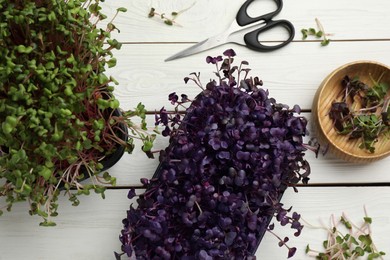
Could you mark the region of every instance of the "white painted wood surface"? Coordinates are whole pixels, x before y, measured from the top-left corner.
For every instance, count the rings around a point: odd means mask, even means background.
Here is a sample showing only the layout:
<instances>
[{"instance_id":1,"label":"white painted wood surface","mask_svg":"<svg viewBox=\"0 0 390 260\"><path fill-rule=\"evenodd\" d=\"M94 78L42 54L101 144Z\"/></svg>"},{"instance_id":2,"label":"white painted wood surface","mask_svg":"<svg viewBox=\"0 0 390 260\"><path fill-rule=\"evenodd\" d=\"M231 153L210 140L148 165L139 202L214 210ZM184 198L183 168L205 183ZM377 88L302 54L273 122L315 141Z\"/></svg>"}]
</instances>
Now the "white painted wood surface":
<instances>
[{"instance_id":1,"label":"white painted wood surface","mask_svg":"<svg viewBox=\"0 0 390 260\"><path fill-rule=\"evenodd\" d=\"M47 260L67 260L71 259L84 260L99 259L103 260L114 259L114 251L120 250L118 235L121 228L121 221L126 215L126 211L134 200L127 200L127 189L109 190L105 200L101 200L100 196L93 194L87 197L81 197L81 204L77 207L72 207L65 197L60 198L61 205L56 227L44 228L38 226L39 218L28 215L24 204L16 205L12 213L3 215L0 220L0 260L22 259ZM313 225L329 224L329 218L333 213L337 218L343 211L358 225L364 215L363 208L365 204L369 214L373 219L372 227L373 239L379 250L385 251L388 255L383 259L390 259L390 245L389 241L390 219L389 213L390 203L390 187L378 187L374 188L366 187L300 187L298 193L294 193L290 188L285 194L281 202L287 207L293 206L293 211L299 212L306 221ZM288 235L291 239L289 245L297 247L297 253L293 259L314 259L306 257L304 251L308 243L313 248L320 249L321 242L327 238L324 231L305 227L300 237L294 237L288 227L281 227L276 224L275 231L282 237ZM256 255L261 260L273 260L286 259L287 251L283 248L278 247L276 238L267 231Z\"/></svg>"},{"instance_id":2,"label":"white painted wood surface","mask_svg":"<svg viewBox=\"0 0 390 260\"><path fill-rule=\"evenodd\" d=\"M294 42L279 50L268 53L258 53L240 46L226 45L183 59L165 63L164 59L196 42L221 31L228 26L243 0L106 0L105 7L107 14L112 16L117 8L123 6L129 9L127 13L119 15L115 23L122 32L115 37L125 44L117 53L118 65L109 71L120 83L116 91L124 109L130 109L142 101L151 112L165 106L169 108L167 95L174 91L194 96L200 91L193 85L185 85L182 79L191 72L200 72L205 83L212 77L212 67L204 62L207 55L218 55L228 48L235 48L239 59L248 60L253 74L259 76L277 101L291 105L300 104L302 108L310 110L314 93L324 77L339 66L353 60L374 60L390 65L390 17L388 13L390 2L386 0L329 0L325 2L317 0L284 0L284 8L277 18L290 20L295 25L296 33ZM56 219L57 226L53 228L44 228L37 226L41 219L28 216L26 202L15 205L12 212L6 212L0 219L0 260L26 259L55 260L69 259L84 260L95 259L99 260L114 259L113 252L120 250L119 233L122 226L121 222L131 202L126 197L129 187L139 185L140 177L152 177L159 161L149 159L138 150L131 155L126 155L109 172L118 178L118 188L107 190L105 201L95 194L81 198L81 205L73 208L64 196L60 199L59 215ZM351 165L329 155L315 159L313 154L308 153L307 157L312 169L310 186L299 187L299 193L288 191L284 196L282 202L300 213L304 219L316 225L322 220L327 223L331 214L339 215L344 211L354 220L359 221L363 215L363 205L367 206L368 211L373 220L373 238L379 249L387 253L384 259L390 259L390 158L368 165ZM290 245L299 248L294 259L310 259L303 253L307 243L317 248L326 237L324 231L305 228L301 236L290 241ZM321 47L318 41L301 41L301 28L315 27L315 17L321 21L327 33L332 33L330 46ZM273 236L267 233L256 255L262 260L286 259L287 251L279 248ZM178 26L166 26L160 20L147 18L149 8L155 7L156 11L168 13L186 8L194 3L193 7L177 18ZM162 149L169 143L166 139L159 137L155 149ZM261 13L262 7L259 0L252 13ZM278 233L289 234L289 229L277 228ZM270 38L278 39L278 34L269 34ZM152 114L148 120L153 123ZM382 186L372 186L378 183Z\"/></svg>"}]
</instances>

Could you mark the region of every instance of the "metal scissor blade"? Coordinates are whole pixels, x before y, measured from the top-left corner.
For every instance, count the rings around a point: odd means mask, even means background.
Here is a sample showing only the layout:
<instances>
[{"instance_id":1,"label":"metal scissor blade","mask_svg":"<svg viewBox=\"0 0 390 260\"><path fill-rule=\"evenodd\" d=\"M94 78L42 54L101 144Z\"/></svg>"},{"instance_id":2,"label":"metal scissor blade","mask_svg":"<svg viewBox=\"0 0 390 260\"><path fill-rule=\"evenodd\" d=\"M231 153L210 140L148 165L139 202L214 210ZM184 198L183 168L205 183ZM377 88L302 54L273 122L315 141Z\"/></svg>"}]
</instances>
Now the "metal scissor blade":
<instances>
[{"instance_id":1,"label":"metal scissor blade","mask_svg":"<svg viewBox=\"0 0 390 260\"><path fill-rule=\"evenodd\" d=\"M224 32L224 33L214 36L198 43L173 55L164 60L166 61L170 61L172 60L181 58L207 50L218 46L226 43L228 38L228 33Z\"/></svg>"}]
</instances>

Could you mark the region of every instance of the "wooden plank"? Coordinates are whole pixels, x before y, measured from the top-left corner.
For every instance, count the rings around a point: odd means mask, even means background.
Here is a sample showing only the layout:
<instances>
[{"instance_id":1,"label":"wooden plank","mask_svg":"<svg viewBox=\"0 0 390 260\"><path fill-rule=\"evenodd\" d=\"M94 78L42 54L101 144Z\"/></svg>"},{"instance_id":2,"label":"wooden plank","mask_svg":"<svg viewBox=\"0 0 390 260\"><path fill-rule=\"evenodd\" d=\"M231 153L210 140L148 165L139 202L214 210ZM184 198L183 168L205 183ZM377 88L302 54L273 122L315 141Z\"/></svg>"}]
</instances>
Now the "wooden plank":
<instances>
[{"instance_id":1,"label":"wooden plank","mask_svg":"<svg viewBox=\"0 0 390 260\"><path fill-rule=\"evenodd\" d=\"M115 23L120 29L121 33L115 36L119 41L126 42L197 42L223 31L229 26L241 4L243 0L236 1L216 0L184 0L180 1L172 0L159 1L155 0L144 1L136 0L116 0L107 2L103 9L108 16L112 17L118 7L126 7L128 11L117 16ZM297 0L293 1L284 1L284 6L282 12L274 19L286 19L292 22L296 30L295 40L299 41L302 37L301 29L312 27L316 28L315 17L320 20L326 32L334 34L328 38L335 40L360 39L390 39L390 33L389 29L390 19L387 12L390 6L390 2L385 0L376 0L374 4L366 0L328 0L326 4L309 0ZM158 18L147 18L151 7L156 8L156 12L165 13L169 17L171 12L185 9L191 6L191 8L177 17L176 21L180 26L167 26ZM272 1L259 1L254 3L249 12L252 16L257 16L271 10ZM364 27L364 34L361 33ZM273 35L280 35L279 32Z\"/></svg>"},{"instance_id":2,"label":"wooden plank","mask_svg":"<svg viewBox=\"0 0 390 260\"><path fill-rule=\"evenodd\" d=\"M291 105L298 103L305 109L310 109L314 93L324 77L335 68L350 61L365 59L388 63L390 56L390 17L387 13L390 3L386 0L377 0L373 3L366 0L328 0L326 4L308 0L284 1L284 9L277 19L288 19L293 23L297 31L294 42L282 49L271 53L259 53L230 44L181 60L165 63L164 59L182 49L225 29L233 18L242 1L210 0L148 0L118 0L105 2L109 17L114 15L116 8L123 6L129 9L127 13L119 15L115 23L121 30L120 34L114 33L118 40L125 43L121 51L117 52L118 66L108 71L121 83L115 91L124 109L134 108L141 100L151 112L169 104L166 97L173 91L188 93L191 98L200 92L195 85L185 86L182 79L191 72L201 72L205 84L212 76L213 67L204 62L206 55L218 55L228 48L234 47L240 58L248 60L253 71L252 75L260 76L273 97L280 102ZM11 212L6 212L0 218L0 260L17 259L78 259L114 259L114 251L120 250L119 234L122 227L121 221L125 216L130 203L127 196L129 186L138 185L140 177L151 177L158 164L158 159L149 159L137 150L131 155L126 155L110 171L118 180L119 189L108 189L105 201L96 194L81 198L80 207L72 207L66 197L60 197L59 215L56 219L57 226L52 228L39 227L40 218L28 216L27 203L16 204ZM363 215L363 205L367 206L369 214L373 219L373 238L378 247L387 253L386 260L390 254L389 242L390 222L388 211L390 204L390 187L318 187L314 185L368 185L374 183L390 184L388 170L390 158L368 165L354 165L340 161L330 156L315 158L310 152L307 157L312 169L311 182L314 186L299 187L299 193L288 190L282 201L286 207L293 206L293 210L301 213L304 219L313 224L328 223L330 214L340 215L344 211L355 221L360 222ZM290 245L299 248L294 259L307 259L303 251L308 243L314 248L319 248L326 235L323 231L305 228L301 236L294 239L289 229L276 226L276 232L281 236L290 234ZM328 37L335 41L326 47L320 47L319 42L301 41L300 28L316 27L314 17L319 18L327 32L335 35ZM256 255L260 259L286 259L287 251L278 247L277 240L268 232ZM196 4L177 19L181 26L165 26L160 20L147 18L147 14L152 6L161 12L176 11L187 7L194 3ZM257 1L252 11L255 16L263 12L262 5L264 1ZM266 40L278 40L282 32L276 31L267 35ZM156 149L164 148L169 140L158 137ZM0 198L0 206L4 206L4 198Z\"/></svg>"},{"instance_id":3,"label":"wooden plank","mask_svg":"<svg viewBox=\"0 0 390 260\"><path fill-rule=\"evenodd\" d=\"M66 197L62 196L59 200L59 215L55 220L58 226L54 227L40 227L41 218L28 215L27 203L23 203L15 204L11 212L6 212L0 218L0 260L16 259L18 260L25 259L54 260L70 259L85 260L94 259L99 260L114 259L114 251L120 250L120 243L118 239L122 225L121 221L126 216L126 212L131 202L127 198L127 190L124 189L107 192L106 200L101 199L100 195L94 194L84 197L80 197L81 204L77 207L73 207Z\"/></svg>"},{"instance_id":4,"label":"wooden plank","mask_svg":"<svg viewBox=\"0 0 390 260\"><path fill-rule=\"evenodd\" d=\"M205 63L205 59L208 55L213 56L221 55L228 48L234 48L237 54L237 61L247 60L252 71L250 75L259 77L264 83L264 88L269 89L270 95L280 102L292 106L297 103L304 109L310 109L315 92L325 77L335 69L344 64L358 60L373 60L389 64L390 54L390 42L372 41L374 42L338 42L322 48L318 43L308 42L293 43L286 47L271 53L259 53L237 45L227 45L192 56L169 62L163 62L167 57L186 47L190 44L146 44L124 45L120 51L115 54L118 60L117 66L107 72L118 80L120 85L116 88L115 92L124 109L132 109L140 102L144 103L147 109L151 111L158 110L163 106L170 107L167 97L171 92L186 93L191 98L195 97L201 90L193 83L184 84L183 78L187 76L192 72L200 72L202 82L205 86L210 79L216 78L213 73L215 69L214 65Z\"/></svg>"},{"instance_id":5,"label":"wooden plank","mask_svg":"<svg viewBox=\"0 0 390 260\"><path fill-rule=\"evenodd\" d=\"M388 166L390 162L390 157L367 165L358 165L344 162L328 154L324 157L320 156L316 159L313 153L307 152L306 157L311 166L311 174L309 184L334 184L338 185L370 183L377 183L390 184L390 176L388 173ZM110 173L117 178L117 186L140 186L140 178L151 178L158 165L158 159L149 159L141 152L136 151L131 155L126 154L118 163L109 170ZM163 140L159 145L163 146ZM168 144L166 139L164 143Z\"/></svg>"},{"instance_id":6,"label":"wooden plank","mask_svg":"<svg viewBox=\"0 0 390 260\"><path fill-rule=\"evenodd\" d=\"M39 218L29 216L24 204L17 204L11 213L5 213L0 219L0 238L1 260L16 259L35 259L46 260L78 259L82 260L93 259L101 260L114 259L113 252L120 250L119 234L122 227L121 221L126 215L126 211L132 201L127 200L127 189L107 191L105 200L100 199L98 195L92 195L85 197L81 197L81 204L77 207L72 207L65 197L60 198L59 216L56 218L57 226L50 228L38 227ZM366 205L369 214L373 221L372 228L374 241L378 248L387 253L385 260L390 254L390 239L388 235L390 231L390 217L385 209L390 208L390 188L373 187L326 187L305 188L301 187L298 193L288 190L281 201L287 207L293 206L293 211L299 212L305 220L314 225L318 225L322 222L328 224L330 215L339 216L343 211L355 222L359 223L363 216L363 206ZM288 234L290 238L289 245L297 247L297 255L292 259L308 259L304 252L306 246L309 242L312 248L319 248L326 236L326 232L305 227L299 237L295 238L288 226L281 228L276 224L276 233L283 237ZM267 232L256 255L260 259L286 259L287 251L283 248L278 248L277 239Z\"/></svg>"},{"instance_id":7,"label":"wooden plank","mask_svg":"<svg viewBox=\"0 0 390 260\"><path fill-rule=\"evenodd\" d=\"M388 172L388 165L390 165L390 157L370 164L364 165L348 163L336 158L329 153L324 156L320 155L316 159L313 152L307 151L305 156L311 167L311 172L309 185L346 185L355 184L355 185L380 183L390 185L390 175ZM110 174L117 178L117 187L130 186L141 186L140 181L141 178L151 178L156 170L159 163L157 153L154 159L150 159L140 150L142 145L139 141L135 141L136 147L132 154L125 154L118 163L108 170ZM168 146L168 138L160 136L158 136L154 146L154 150L158 151ZM153 116L151 115L147 117L148 125L152 126L154 121ZM309 113L302 114L309 119L309 129L311 122ZM89 184L90 179L83 182Z\"/></svg>"},{"instance_id":8,"label":"wooden plank","mask_svg":"<svg viewBox=\"0 0 390 260\"><path fill-rule=\"evenodd\" d=\"M348 185L353 184L357 185L366 184L375 184L380 183L384 185L390 185L390 175L388 169L390 162L390 157L370 164L364 165L348 163L336 158L330 154L319 155L317 159L312 151L307 151L305 156L311 167L311 172L309 185ZM108 170L111 175L117 178L117 187L130 186L141 186L140 178L151 178L156 170L159 163L157 153L154 159L149 159L141 150L142 144L138 141L135 142L136 148L132 154L124 154L117 164ZM169 143L168 137L158 136L154 146L154 151L158 151L167 147ZM148 125L153 126L154 120L154 116L150 114L147 118ZM302 114L309 119L309 129L311 128L310 113L304 113ZM90 183L90 179L83 182ZM310 136L315 136L312 132Z\"/></svg>"},{"instance_id":9,"label":"wooden plank","mask_svg":"<svg viewBox=\"0 0 390 260\"><path fill-rule=\"evenodd\" d=\"M364 165L348 163L336 158L330 154L324 155L320 154L317 159L312 151L307 151L305 156L311 167L311 173L309 185L328 185L330 184L343 185L368 183L373 184L377 183L390 184L390 174L388 174L388 165L390 165L390 157L370 164ZM156 170L159 163L157 153L154 159L149 159L141 150L142 143L135 141L136 147L133 154L125 154L117 164L108 170L112 175L116 177L118 186L140 186L140 178L151 178ZM168 146L169 142L167 137L157 136L153 150L158 151ZM316 137L312 130L310 112L301 114L308 119L310 134L306 140L307 143L310 137ZM147 118L147 122L149 126L154 127L154 116L150 114Z\"/></svg>"},{"instance_id":10,"label":"wooden plank","mask_svg":"<svg viewBox=\"0 0 390 260\"><path fill-rule=\"evenodd\" d=\"M377 183L390 184L390 176L388 172L388 165L390 165L390 157L377 162L372 163L368 165L357 165L345 162L331 156L332 155L327 155L324 157L320 156L316 159L313 153L307 152L306 157L311 166L311 173L309 185L312 184L318 185L331 184L339 185L360 184L373 184ZM140 178L151 178L158 165L158 159L148 159L145 155L140 152L135 152L131 155L126 155L114 166L108 171L117 178L117 186L140 186Z\"/></svg>"}]
</instances>

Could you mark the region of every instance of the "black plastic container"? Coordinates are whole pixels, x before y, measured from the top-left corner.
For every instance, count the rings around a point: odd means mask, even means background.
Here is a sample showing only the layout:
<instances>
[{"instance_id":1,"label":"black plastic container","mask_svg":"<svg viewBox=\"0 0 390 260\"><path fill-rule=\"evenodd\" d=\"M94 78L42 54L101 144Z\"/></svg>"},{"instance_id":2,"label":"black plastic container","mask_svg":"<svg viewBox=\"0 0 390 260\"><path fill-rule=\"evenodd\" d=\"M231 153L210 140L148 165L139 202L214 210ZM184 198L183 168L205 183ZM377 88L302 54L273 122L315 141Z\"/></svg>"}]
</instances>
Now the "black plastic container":
<instances>
[{"instance_id":1,"label":"black plastic container","mask_svg":"<svg viewBox=\"0 0 390 260\"><path fill-rule=\"evenodd\" d=\"M116 164L122 157L125 151L124 147L118 144L115 151L102 160L101 163L103 164L103 168L102 171L106 171L107 170ZM122 131L118 131L116 134L119 138L125 141L127 141L128 137L128 129L126 125L124 124L120 124L119 126ZM121 116L122 114L119 109L115 109L113 113L114 116Z\"/></svg>"}]
</instances>

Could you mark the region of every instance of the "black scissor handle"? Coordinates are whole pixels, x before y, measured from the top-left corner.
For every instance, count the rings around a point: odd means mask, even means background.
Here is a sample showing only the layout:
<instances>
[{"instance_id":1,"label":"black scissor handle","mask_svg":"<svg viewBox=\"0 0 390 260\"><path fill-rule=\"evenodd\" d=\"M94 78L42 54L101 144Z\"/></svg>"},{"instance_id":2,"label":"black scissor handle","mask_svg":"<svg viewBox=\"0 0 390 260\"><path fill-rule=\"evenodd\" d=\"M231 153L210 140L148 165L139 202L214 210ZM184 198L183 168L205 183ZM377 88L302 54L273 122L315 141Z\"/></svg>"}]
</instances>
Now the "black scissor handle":
<instances>
[{"instance_id":1,"label":"black scissor handle","mask_svg":"<svg viewBox=\"0 0 390 260\"><path fill-rule=\"evenodd\" d=\"M269 21L281 11L283 7L283 3L282 0L272 0L276 3L277 7L278 8L274 11L267 14L256 17L250 17L247 12L249 6L254 0L247 0L240 8L238 12L236 17L237 23L241 26L245 26L259 21L263 21L267 22Z\"/></svg>"},{"instance_id":2,"label":"black scissor handle","mask_svg":"<svg viewBox=\"0 0 390 260\"><path fill-rule=\"evenodd\" d=\"M245 33L244 40L245 42L247 47L254 50L264 52L272 51L280 48L283 47L292 41L295 35L295 30L293 25L289 21L285 20L279 20L275 21L271 20L263 26L263 27L260 28L246 34ZM289 38L281 43L276 45L264 45L260 42L258 38L259 34L263 32L273 28L279 26L283 27L287 30L289 34Z\"/></svg>"}]
</instances>

